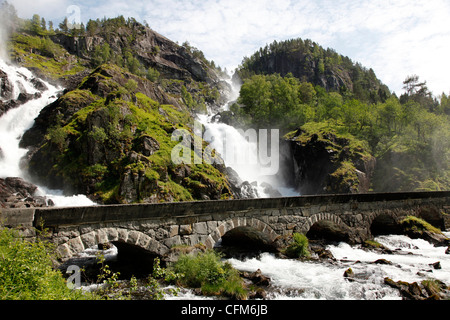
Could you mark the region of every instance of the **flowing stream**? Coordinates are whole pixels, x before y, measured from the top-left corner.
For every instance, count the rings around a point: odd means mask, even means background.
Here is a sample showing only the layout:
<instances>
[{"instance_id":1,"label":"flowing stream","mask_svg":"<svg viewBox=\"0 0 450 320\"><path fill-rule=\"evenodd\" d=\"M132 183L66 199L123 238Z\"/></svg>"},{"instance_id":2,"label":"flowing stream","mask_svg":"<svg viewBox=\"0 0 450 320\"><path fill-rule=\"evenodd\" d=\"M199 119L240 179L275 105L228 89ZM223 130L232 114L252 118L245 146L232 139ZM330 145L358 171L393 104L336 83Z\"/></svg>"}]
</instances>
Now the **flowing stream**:
<instances>
[{"instance_id":1,"label":"flowing stream","mask_svg":"<svg viewBox=\"0 0 450 320\"><path fill-rule=\"evenodd\" d=\"M426 241L418 239L414 240L402 235L390 235L375 238L379 243L396 252L392 254L381 254L377 252L363 249L359 246L351 246L345 243L327 246L337 261L329 262L315 262L286 259L279 259L268 253L263 253L257 258L241 260L229 259L233 266L240 270L253 272L260 268L261 272L272 279L272 286L267 294L270 299L344 300L398 300L402 298L398 290L390 287L384 283L384 278L388 277L395 281L405 281L411 283L431 279L437 279L447 284L450 283L450 255L445 253L447 247L435 247ZM355 272L354 280L350 281L344 277L344 272L350 268ZM440 261L441 269L434 269L432 264ZM374 263L380 259L385 259L389 264ZM450 231L445 234L450 237Z\"/></svg>"}]
</instances>

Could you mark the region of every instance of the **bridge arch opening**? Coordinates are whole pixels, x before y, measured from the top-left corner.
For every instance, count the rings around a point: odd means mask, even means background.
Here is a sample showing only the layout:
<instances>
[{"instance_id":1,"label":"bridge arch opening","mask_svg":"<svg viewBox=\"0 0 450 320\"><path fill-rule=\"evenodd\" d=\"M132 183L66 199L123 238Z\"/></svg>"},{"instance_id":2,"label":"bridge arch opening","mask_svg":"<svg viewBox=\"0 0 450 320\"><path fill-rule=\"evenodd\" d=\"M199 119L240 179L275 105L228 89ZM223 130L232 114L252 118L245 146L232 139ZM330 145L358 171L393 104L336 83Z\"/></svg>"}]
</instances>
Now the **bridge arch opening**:
<instances>
[{"instance_id":1,"label":"bridge arch opening","mask_svg":"<svg viewBox=\"0 0 450 320\"><path fill-rule=\"evenodd\" d=\"M120 272L119 278L130 279L133 275L137 278L143 278L149 276L153 271L154 259L161 257L157 254L149 251L137 245L132 244L120 241L113 241L110 243L117 248L117 259L109 264L110 269L115 272Z\"/></svg>"},{"instance_id":2,"label":"bridge arch opening","mask_svg":"<svg viewBox=\"0 0 450 320\"><path fill-rule=\"evenodd\" d=\"M272 251L276 248L274 248L273 240L270 235L253 227L247 226L239 226L227 232L221 237L220 246L225 247L236 247L249 250L262 251Z\"/></svg>"},{"instance_id":3,"label":"bridge arch opening","mask_svg":"<svg viewBox=\"0 0 450 320\"><path fill-rule=\"evenodd\" d=\"M71 266L76 265L83 269L83 282L88 283L96 283L98 276L101 272L101 268L106 264L111 272L119 274L118 279L120 280L129 279L133 276L137 278L145 278L153 272L154 259L161 257L157 254L149 251L135 245L120 241L113 241L105 243L100 243L84 250L76 254L63 262L58 268L64 273ZM102 257L104 260L103 264L100 262Z\"/></svg>"},{"instance_id":4,"label":"bridge arch opening","mask_svg":"<svg viewBox=\"0 0 450 320\"><path fill-rule=\"evenodd\" d=\"M314 241L337 242L348 242L350 239L350 232L349 227L343 224L334 222L330 220L322 220L314 223L306 234L306 237L310 240Z\"/></svg>"},{"instance_id":5,"label":"bridge arch opening","mask_svg":"<svg viewBox=\"0 0 450 320\"><path fill-rule=\"evenodd\" d=\"M276 239L278 239L278 235L269 225L258 219L250 218L252 219L238 219L234 218L223 222L217 227L215 231L210 234L208 246L222 253L227 257L243 258L244 257L256 256L262 252L275 252L277 249Z\"/></svg>"},{"instance_id":6,"label":"bridge arch opening","mask_svg":"<svg viewBox=\"0 0 450 320\"><path fill-rule=\"evenodd\" d=\"M386 235L395 234L401 234L402 232L400 225L396 218L388 214L380 214L374 218L370 226L370 233L374 236Z\"/></svg>"}]
</instances>

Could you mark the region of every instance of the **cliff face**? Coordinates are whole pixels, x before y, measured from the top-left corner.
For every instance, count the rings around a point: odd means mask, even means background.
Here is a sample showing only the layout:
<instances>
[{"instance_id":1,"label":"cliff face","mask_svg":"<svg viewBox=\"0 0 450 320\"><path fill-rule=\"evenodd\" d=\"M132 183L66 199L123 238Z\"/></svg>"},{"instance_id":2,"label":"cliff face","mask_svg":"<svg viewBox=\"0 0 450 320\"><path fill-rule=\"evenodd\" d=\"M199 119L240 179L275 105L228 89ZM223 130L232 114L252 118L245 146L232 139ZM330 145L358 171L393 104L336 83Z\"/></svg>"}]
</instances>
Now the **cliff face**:
<instances>
[{"instance_id":1,"label":"cliff face","mask_svg":"<svg viewBox=\"0 0 450 320\"><path fill-rule=\"evenodd\" d=\"M304 130L300 129L289 134L285 138L290 144L293 162L295 181L295 185L298 191L303 195L353 193L364 193L369 191L371 185L371 181L376 161L354 138L348 137L341 137L334 132L326 130L318 130L316 131L309 129Z\"/></svg>"},{"instance_id":2,"label":"cliff face","mask_svg":"<svg viewBox=\"0 0 450 320\"><path fill-rule=\"evenodd\" d=\"M184 47L177 44L156 32L142 25L136 23L129 27L120 27L115 29L114 33L100 33L95 35L75 36L64 34L58 34L51 37L52 40L63 47L70 53L84 59L91 59L92 55L96 48L106 44L107 43L111 51L118 54L122 54L125 49L130 51L133 55L146 68L152 67L158 70L163 78L184 80L189 79L202 82L211 83L219 82L218 74L211 68L206 65L204 61L195 57Z\"/></svg>"},{"instance_id":3,"label":"cliff face","mask_svg":"<svg viewBox=\"0 0 450 320\"><path fill-rule=\"evenodd\" d=\"M289 72L295 77L299 79L303 79L316 85L318 85L324 88L328 91L340 91L343 87L353 92L353 84L349 72L338 66L331 66L321 71L319 70L318 63L315 59L313 59L306 53L299 50L292 52L282 52L269 55L263 58L261 64L264 65L263 69L263 73L271 74L278 73L282 76L286 76Z\"/></svg>"},{"instance_id":4,"label":"cliff face","mask_svg":"<svg viewBox=\"0 0 450 320\"><path fill-rule=\"evenodd\" d=\"M280 42L275 42L262 48L250 57L244 59L234 76L234 80L237 82L244 80L256 74L279 74L283 77L290 74L304 82L309 82L316 86L321 86L327 91L331 91L340 92L344 94L353 94L356 98L373 103L386 100L391 95L388 87L383 84L377 79L373 70L369 70L330 49L325 49L308 39L304 40L299 38Z\"/></svg>"},{"instance_id":5,"label":"cliff face","mask_svg":"<svg viewBox=\"0 0 450 320\"><path fill-rule=\"evenodd\" d=\"M174 164L171 158L171 150L180 142L172 140L172 133L177 129L183 129L191 133L191 141L194 142L192 130L193 118L181 99L177 99L166 93L157 85L150 81L129 73L114 65L101 65L79 84L77 88L66 92L52 104L44 108L31 129L24 134L20 146L29 149L28 158L28 171L35 180L51 188L62 189L69 193L83 193L100 203L123 203L221 199L234 198L224 168L205 165Z\"/></svg>"}]
</instances>

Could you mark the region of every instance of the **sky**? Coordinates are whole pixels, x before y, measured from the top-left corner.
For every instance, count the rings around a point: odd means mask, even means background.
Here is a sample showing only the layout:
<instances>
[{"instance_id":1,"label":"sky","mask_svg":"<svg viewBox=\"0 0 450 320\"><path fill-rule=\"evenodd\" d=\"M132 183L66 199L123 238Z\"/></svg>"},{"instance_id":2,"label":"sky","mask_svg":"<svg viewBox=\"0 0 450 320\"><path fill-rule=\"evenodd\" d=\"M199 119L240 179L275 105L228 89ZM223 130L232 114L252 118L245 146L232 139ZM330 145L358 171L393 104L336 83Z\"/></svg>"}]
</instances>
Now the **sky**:
<instances>
[{"instance_id":1,"label":"sky","mask_svg":"<svg viewBox=\"0 0 450 320\"><path fill-rule=\"evenodd\" d=\"M132 17L141 22L147 22L153 30L180 44L186 41L203 52L208 60L213 60L215 64L232 71L241 63L244 57L252 55L256 50L276 40L281 41L295 38L310 39L325 48L331 48L368 68L372 68L380 80L399 95L404 92L402 83L409 75L418 75L421 81L426 81L429 89L436 97L443 93L450 94L450 1L446 0L261 0L99 0L12 0L12 4L16 7L20 18L31 18L35 12L56 25L65 17L86 23L90 19L119 16Z\"/></svg>"}]
</instances>

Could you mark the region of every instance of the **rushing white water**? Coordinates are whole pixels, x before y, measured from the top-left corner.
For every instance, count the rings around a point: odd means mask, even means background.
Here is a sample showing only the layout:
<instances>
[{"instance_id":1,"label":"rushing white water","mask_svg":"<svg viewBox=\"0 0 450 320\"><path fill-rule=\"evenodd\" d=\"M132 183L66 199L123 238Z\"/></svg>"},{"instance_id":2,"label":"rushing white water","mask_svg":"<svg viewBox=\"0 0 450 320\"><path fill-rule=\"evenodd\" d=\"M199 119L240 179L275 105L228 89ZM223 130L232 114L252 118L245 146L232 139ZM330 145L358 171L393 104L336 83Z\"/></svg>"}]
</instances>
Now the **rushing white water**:
<instances>
[{"instance_id":1,"label":"rushing white water","mask_svg":"<svg viewBox=\"0 0 450 320\"><path fill-rule=\"evenodd\" d=\"M415 240L400 235L379 236L375 240L381 243L391 250L396 250L395 254L381 254L377 252L364 250L357 246L351 246L345 243L327 247L338 261L334 263L314 262L288 259L280 259L269 253L263 253L260 257L242 260L232 259L227 260L237 269L250 272L260 269L262 273L272 279L272 287L269 291L269 299L280 299L287 300L292 299L323 300L397 300L401 299L399 292L384 283L384 278L388 277L395 281L418 282L428 279L435 279L440 280L447 284L450 283L450 255L445 254L446 247L435 247L422 239ZM344 273L348 268L352 269L355 275L355 281L349 281L344 277ZM379 259L386 259L393 264L374 264ZM440 262L442 269L435 270L430 264ZM450 237L450 231L445 234Z\"/></svg>"},{"instance_id":2,"label":"rushing white water","mask_svg":"<svg viewBox=\"0 0 450 320\"><path fill-rule=\"evenodd\" d=\"M282 196L298 196L299 194L295 190L285 186L278 179L276 175L278 171L279 167L278 149L269 148L268 145L262 142L261 132L259 130L259 137L257 132L250 129L245 132L227 124L214 121L214 115L209 109L207 114L201 115L197 115L197 120L205 126L204 140L208 142L213 149L220 154L226 166L234 169L242 180L251 183L259 198L265 198L270 197L270 192L265 188L265 184L269 184L282 194ZM239 88L228 79L226 81L232 88L228 102L221 108L221 112L229 110L230 105L239 95ZM272 140L274 133L271 129L267 129L267 134ZM279 143L277 134L272 141L272 146ZM270 157L270 160L266 159L264 164L261 160L262 155Z\"/></svg>"},{"instance_id":3,"label":"rushing white water","mask_svg":"<svg viewBox=\"0 0 450 320\"><path fill-rule=\"evenodd\" d=\"M16 108L11 109L0 118L0 148L1 152L0 163L0 178L13 177L19 177L28 180L29 178L26 171L22 170L20 166L21 159L26 155L27 150L19 147L19 143L24 133L34 124L34 120L39 114L42 109L57 98L57 94L61 89L50 84L40 79L47 86L47 90L43 91L39 98L32 99ZM20 93L34 94L38 91L30 81L35 77L28 69L9 64L0 59L0 69L8 74L8 81L12 84L13 88L12 98L16 100ZM48 199L51 199L56 206L84 206L93 205L95 204L83 195L68 196L63 196L61 191L57 190L49 190L43 187L39 186L38 191L39 195L44 196Z\"/></svg>"}]
</instances>

